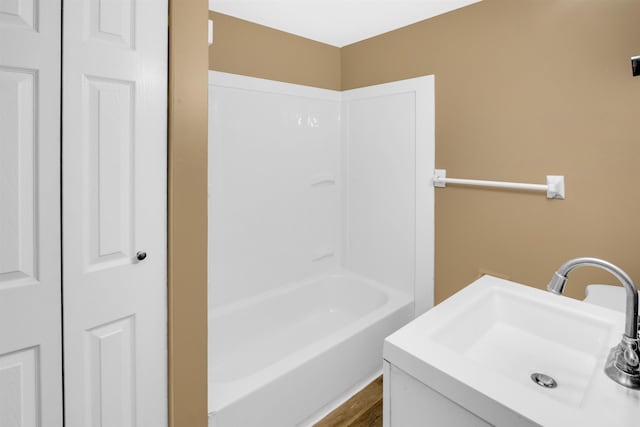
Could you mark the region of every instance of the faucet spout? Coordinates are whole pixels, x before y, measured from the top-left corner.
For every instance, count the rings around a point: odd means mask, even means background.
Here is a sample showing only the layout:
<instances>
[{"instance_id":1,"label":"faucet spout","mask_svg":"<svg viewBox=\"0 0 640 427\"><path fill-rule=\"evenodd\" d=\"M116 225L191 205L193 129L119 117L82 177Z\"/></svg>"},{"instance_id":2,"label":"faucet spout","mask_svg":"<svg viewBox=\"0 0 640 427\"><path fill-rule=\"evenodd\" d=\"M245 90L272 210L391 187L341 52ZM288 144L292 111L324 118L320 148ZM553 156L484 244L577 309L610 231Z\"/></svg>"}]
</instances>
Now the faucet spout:
<instances>
[{"instance_id":1,"label":"faucet spout","mask_svg":"<svg viewBox=\"0 0 640 427\"><path fill-rule=\"evenodd\" d=\"M597 258L587 257L582 257L569 260L562 265L554 274L547 287L548 290L556 294L563 294L568 277L568 274L576 268L585 266L596 267L607 271L617 278L619 282L623 285L626 291L626 308L625 335L629 338L634 339L638 339L638 292L636 286L630 276L620 268L609 262Z\"/></svg>"},{"instance_id":2,"label":"faucet spout","mask_svg":"<svg viewBox=\"0 0 640 427\"><path fill-rule=\"evenodd\" d=\"M634 283L627 273L612 263L597 258L585 257L568 260L555 272L547 287L549 291L559 295L563 293L567 280L568 274L576 268L585 266L596 267L609 272L617 278L626 290L626 301L625 330L620 344L612 349L605 367L605 373L616 382L624 386L635 389L640 389L640 318L638 314L638 291Z\"/></svg>"}]
</instances>

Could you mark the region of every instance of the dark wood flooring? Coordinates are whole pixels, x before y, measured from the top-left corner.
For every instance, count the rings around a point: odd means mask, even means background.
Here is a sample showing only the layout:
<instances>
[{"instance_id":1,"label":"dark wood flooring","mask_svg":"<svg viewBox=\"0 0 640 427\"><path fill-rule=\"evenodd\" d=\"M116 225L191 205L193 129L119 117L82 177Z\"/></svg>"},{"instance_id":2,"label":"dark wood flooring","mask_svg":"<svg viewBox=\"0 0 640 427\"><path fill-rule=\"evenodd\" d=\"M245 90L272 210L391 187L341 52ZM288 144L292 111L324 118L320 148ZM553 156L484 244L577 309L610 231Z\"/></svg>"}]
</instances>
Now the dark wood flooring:
<instances>
[{"instance_id":1,"label":"dark wood flooring","mask_svg":"<svg viewBox=\"0 0 640 427\"><path fill-rule=\"evenodd\" d=\"M383 411L382 402L383 389L382 384L382 376L380 376L355 395L314 425L314 427L382 427L382 415Z\"/></svg>"}]
</instances>

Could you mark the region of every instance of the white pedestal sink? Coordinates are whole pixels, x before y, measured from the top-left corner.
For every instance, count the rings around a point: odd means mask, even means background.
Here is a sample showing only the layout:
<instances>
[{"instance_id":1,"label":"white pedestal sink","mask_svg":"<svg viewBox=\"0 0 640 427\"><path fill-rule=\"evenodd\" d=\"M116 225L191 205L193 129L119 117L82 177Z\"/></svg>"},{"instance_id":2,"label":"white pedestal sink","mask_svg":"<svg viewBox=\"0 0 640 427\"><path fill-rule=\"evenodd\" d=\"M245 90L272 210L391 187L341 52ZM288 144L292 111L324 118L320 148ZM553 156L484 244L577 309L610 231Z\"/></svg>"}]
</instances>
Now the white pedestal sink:
<instances>
[{"instance_id":1,"label":"white pedestal sink","mask_svg":"<svg viewBox=\"0 0 640 427\"><path fill-rule=\"evenodd\" d=\"M531 425L558 426L640 426L640 391L628 389L610 380L603 371L610 348L618 344L624 329L624 314L491 276L484 276L387 338L384 345L385 373L385 427L405 427L429 425L429 417L437 417L437 425L488 425L508 426ZM558 385L554 388L545 388L531 379L533 373L541 373L553 378ZM421 405L403 403L418 395L422 395Z\"/></svg>"}]
</instances>

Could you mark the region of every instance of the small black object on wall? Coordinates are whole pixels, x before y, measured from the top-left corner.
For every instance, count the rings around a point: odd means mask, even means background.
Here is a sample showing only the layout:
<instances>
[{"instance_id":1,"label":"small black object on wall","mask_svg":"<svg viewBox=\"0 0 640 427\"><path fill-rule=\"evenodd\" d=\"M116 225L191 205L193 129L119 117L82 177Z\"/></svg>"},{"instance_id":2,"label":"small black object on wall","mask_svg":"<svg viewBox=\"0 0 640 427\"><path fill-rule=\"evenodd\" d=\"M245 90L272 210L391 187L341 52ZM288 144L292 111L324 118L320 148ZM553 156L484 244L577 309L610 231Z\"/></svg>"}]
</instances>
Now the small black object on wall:
<instances>
[{"instance_id":1,"label":"small black object on wall","mask_svg":"<svg viewBox=\"0 0 640 427\"><path fill-rule=\"evenodd\" d=\"M640 76L640 56L633 56L635 57L631 57L632 71L633 76Z\"/></svg>"}]
</instances>

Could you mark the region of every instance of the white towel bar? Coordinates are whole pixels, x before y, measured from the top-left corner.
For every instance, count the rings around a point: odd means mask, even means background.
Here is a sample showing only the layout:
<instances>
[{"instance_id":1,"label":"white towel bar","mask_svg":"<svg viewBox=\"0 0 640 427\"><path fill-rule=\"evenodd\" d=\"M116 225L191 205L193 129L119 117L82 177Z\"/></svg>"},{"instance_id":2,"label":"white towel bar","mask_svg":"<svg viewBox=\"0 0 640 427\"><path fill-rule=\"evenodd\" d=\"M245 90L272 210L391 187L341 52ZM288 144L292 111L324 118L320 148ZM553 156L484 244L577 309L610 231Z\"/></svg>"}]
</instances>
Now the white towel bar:
<instances>
[{"instance_id":1,"label":"white towel bar","mask_svg":"<svg viewBox=\"0 0 640 427\"><path fill-rule=\"evenodd\" d=\"M496 181L447 178L445 169L437 169L434 171L433 184L436 187L445 187L447 183L452 184L504 188L539 191L545 191L547 194L547 198L554 199L565 199L564 176L546 176L547 184L536 184Z\"/></svg>"}]
</instances>

